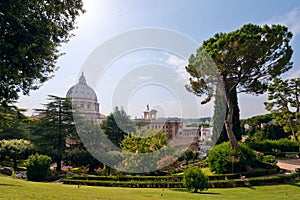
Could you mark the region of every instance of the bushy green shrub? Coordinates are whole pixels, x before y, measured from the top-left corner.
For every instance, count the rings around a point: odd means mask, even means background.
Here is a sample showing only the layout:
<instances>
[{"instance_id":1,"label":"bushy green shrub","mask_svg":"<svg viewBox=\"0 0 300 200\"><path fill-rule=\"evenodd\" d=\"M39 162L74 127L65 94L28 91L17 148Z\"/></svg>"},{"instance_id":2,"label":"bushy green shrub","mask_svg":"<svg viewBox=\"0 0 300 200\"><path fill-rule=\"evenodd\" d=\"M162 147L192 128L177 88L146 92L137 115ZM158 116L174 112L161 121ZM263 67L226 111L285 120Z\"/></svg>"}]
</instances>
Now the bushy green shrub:
<instances>
[{"instance_id":1,"label":"bushy green shrub","mask_svg":"<svg viewBox=\"0 0 300 200\"><path fill-rule=\"evenodd\" d=\"M253 150L243 143L239 143L239 145L241 149L241 151L237 151L233 149L232 148L229 142L224 142L224 143L214 146L213 149L209 152L207 160L209 166L211 171L220 174L228 173L246 171L245 166L254 164L255 160L256 160L256 156Z\"/></svg>"},{"instance_id":2,"label":"bushy green shrub","mask_svg":"<svg viewBox=\"0 0 300 200\"><path fill-rule=\"evenodd\" d=\"M47 180L47 178L49 174L50 171L49 170L51 162L51 158L49 156L36 154L29 156L29 157L25 165L27 169L27 174L28 180L33 181L42 181Z\"/></svg>"},{"instance_id":3,"label":"bushy green shrub","mask_svg":"<svg viewBox=\"0 0 300 200\"><path fill-rule=\"evenodd\" d=\"M276 164L277 162L277 160L275 156L271 155L265 155L264 157L263 155L262 161L265 162L272 163Z\"/></svg>"},{"instance_id":4,"label":"bushy green shrub","mask_svg":"<svg viewBox=\"0 0 300 200\"><path fill-rule=\"evenodd\" d=\"M208 182L208 178L202 171L200 167L196 166L197 167L192 167L185 170L184 173L184 186L190 191L197 192L199 189L200 191L207 190L207 189L209 185Z\"/></svg>"}]
</instances>

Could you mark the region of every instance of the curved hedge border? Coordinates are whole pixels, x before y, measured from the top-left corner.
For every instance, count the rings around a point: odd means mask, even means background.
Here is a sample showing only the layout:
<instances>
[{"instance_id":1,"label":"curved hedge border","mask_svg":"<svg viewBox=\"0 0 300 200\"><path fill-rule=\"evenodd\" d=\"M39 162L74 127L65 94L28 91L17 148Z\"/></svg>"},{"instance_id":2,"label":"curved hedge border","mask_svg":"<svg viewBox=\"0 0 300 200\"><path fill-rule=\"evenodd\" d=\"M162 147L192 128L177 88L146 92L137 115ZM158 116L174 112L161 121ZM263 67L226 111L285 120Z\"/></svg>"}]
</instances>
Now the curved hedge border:
<instances>
[{"instance_id":1,"label":"curved hedge border","mask_svg":"<svg viewBox=\"0 0 300 200\"><path fill-rule=\"evenodd\" d=\"M130 182L181 182L183 179L183 174L179 174L181 175L161 176L76 176L70 177L67 179L78 180L104 181L123 182L125 181ZM228 174L223 174L209 175L208 177L210 181L217 180L224 180L239 179L241 175L246 177L248 178L252 177L256 177L268 175L276 173L279 171L279 168L272 168L270 169L254 169L253 171L240 173Z\"/></svg>"},{"instance_id":2,"label":"curved hedge border","mask_svg":"<svg viewBox=\"0 0 300 200\"><path fill-rule=\"evenodd\" d=\"M141 178L145 181L129 180L125 181L124 178L122 181L102 180L77 179L71 178L66 178L62 180L64 184L86 185L95 186L118 187L142 188L182 188L184 187L181 181L146 181L145 182L146 178ZM294 181L300 179L300 173L295 173L286 175L278 176L273 176L261 177L241 179L223 180L209 180L209 188L220 188L243 187L257 186L268 185L273 185L285 183Z\"/></svg>"},{"instance_id":3,"label":"curved hedge border","mask_svg":"<svg viewBox=\"0 0 300 200\"><path fill-rule=\"evenodd\" d=\"M107 181L87 180L77 180L67 179L63 179L63 183L65 184L84 185L95 186L114 187L120 187L139 188L183 188L183 186L182 182L159 182L139 181L123 181L119 182Z\"/></svg>"}]
</instances>

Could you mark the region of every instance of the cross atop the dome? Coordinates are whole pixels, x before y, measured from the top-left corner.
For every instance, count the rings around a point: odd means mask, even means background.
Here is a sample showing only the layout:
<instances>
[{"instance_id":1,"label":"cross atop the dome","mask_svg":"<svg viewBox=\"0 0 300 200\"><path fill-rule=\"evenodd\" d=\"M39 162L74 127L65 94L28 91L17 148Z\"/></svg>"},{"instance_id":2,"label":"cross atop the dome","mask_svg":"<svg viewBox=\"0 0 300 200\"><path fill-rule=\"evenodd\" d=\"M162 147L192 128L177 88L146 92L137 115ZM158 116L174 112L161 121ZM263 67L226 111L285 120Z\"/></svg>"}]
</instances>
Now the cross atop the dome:
<instances>
[{"instance_id":1,"label":"cross atop the dome","mask_svg":"<svg viewBox=\"0 0 300 200\"><path fill-rule=\"evenodd\" d=\"M82 74L80 78L79 79L79 83L85 83L86 85L86 79L83 72L82 73Z\"/></svg>"}]
</instances>

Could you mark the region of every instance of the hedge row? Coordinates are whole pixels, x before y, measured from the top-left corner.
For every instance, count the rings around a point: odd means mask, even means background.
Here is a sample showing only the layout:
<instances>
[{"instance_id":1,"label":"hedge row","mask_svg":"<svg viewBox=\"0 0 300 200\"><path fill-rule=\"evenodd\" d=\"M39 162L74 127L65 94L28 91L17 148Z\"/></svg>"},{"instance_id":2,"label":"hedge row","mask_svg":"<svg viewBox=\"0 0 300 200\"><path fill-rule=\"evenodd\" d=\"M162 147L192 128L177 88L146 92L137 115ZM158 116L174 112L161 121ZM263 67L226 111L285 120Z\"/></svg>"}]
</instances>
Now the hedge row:
<instances>
[{"instance_id":1,"label":"hedge row","mask_svg":"<svg viewBox=\"0 0 300 200\"><path fill-rule=\"evenodd\" d=\"M83 185L96 186L115 187L120 187L139 188L181 188L183 187L182 182L159 182L131 181L127 181L117 182L109 181L89 180L79 180L67 179L67 178L62 180L64 184Z\"/></svg>"},{"instance_id":2,"label":"hedge row","mask_svg":"<svg viewBox=\"0 0 300 200\"><path fill-rule=\"evenodd\" d=\"M171 176L76 176L70 177L67 179L78 180L83 180L90 181L92 180L97 181L101 181L126 182L157 182L181 182L183 179L183 175L173 175ZM269 169L258 169L252 170L254 171L240 173L230 174L212 175L208 176L209 180L224 180L239 179L241 175L244 176L251 178L249 177L255 177L273 174L277 172L278 172L278 168L273 168Z\"/></svg>"},{"instance_id":3,"label":"hedge row","mask_svg":"<svg viewBox=\"0 0 300 200\"><path fill-rule=\"evenodd\" d=\"M299 143L296 142L288 139L286 138L278 140L270 140L256 141L252 141L248 142L248 145L253 149L257 151L266 152L272 152L276 153L283 152L299 152Z\"/></svg>"},{"instance_id":4,"label":"hedge row","mask_svg":"<svg viewBox=\"0 0 300 200\"><path fill-rule=\"evenodd\" d=\"M259 177L255 178L238 179L228 180L219 180L209 181L209 188L221 188L242 187L258 186L267 185L272 185L285 183L290 182L295 180L299 180L300 174L298 173L293 173L293 174L278 176ZM64 184L85 185L95 186L118 187L142 188L183 188L182 182L161 182L139 181L119 181L115 182L111 181L89 180L78 180L65 178L63 181Z\"/></svg>"},{"instance_id":5,"label":"hedge row","mask_svg":"<svg viewBox=\"0 0 300 200\"><path fill-rule=\"evenodd\" d=\"M181 182L183 178L183 175L174 175L172 176L77 176L71 177L71 179L78 180L89 180L108 181L113 181L117 182L120 181L132 181L130 182L138 181L159 182Z\"/></svg>"},{"instance_id":6,"label":"hedge row","mask_svg":"<svg viewBox=\"0 0 300 200\"><path fill-rule=\"evenodd\" d=\"M298 157L300 156L300 152L276 152L272 151L274 152L264 152L265 155L272 155L278 157L288 157L286 158L293 157L291 158L298 156Z\"/></svg>"},{"instance_id":7,"label":"hedge row","mask_svg":"<svg viewBox=\"0 0 300 200\"><path fill-rule=\"evenodd\" d=\"M259 177L241 180L242 179L236 180L229 180L211 181L209 182L210 186L210 188L222 188L241 187L259 186L268 185L273 185L286 183L291 182L297 180L299 180L300 176L299 173L295 173L287 175L279 176Z\"/></svg>"},{"instance_id":8,"label":"hedge row","mask_svg":"<svg viewBox=\"0 0 300 200\"><path fill-rule=\"evenodd\" d=\"M219 180L229 180L238 179L241 177L239 176L244 176L248 178L257 177L261 176L270 175L279 172L279 168L273 168L269 169L255 169L252 171L239 173L231 174L226 174L216 175L208 176L208 177L210 181Z\"/></svg>"}]
</instances>

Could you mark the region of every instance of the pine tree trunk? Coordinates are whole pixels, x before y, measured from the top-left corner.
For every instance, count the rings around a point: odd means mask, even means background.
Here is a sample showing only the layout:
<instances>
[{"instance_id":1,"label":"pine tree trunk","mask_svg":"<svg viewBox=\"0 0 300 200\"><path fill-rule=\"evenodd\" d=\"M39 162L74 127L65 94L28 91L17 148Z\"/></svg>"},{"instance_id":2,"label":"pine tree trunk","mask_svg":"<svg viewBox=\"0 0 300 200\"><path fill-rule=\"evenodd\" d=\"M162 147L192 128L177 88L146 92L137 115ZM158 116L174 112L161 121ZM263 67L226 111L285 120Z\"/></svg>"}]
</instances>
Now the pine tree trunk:
<instances>
[{"instance_id":1,"label":"pine tree trunk","mask_svg":"<svg viewBox=\"0 0 300 200\"><path fill-rule=\"evenodd\" d=\"M227 92L226 90L226 98L228 109L227 118L226 116L225 124L227 135L230 143L233 149L240 151L240 147L239 146L236 138L233 132L233 125L232 121L233 117L233 105L231 97L230 97L231 95L229 91Z\"/></svg>"},{"instance_id":2,"label":"pine tree trunk","mask_svg":"<svg viewBox=\"0 0 300 200\"><path fill-rule=\"evenodd\" d=\"M293 126L291 122L293 119L291 118L288 119L289 123L290 129L292 133L294 141L298 142L298 139L295 133Z\"/></svg>"},{"instance_id":3,"label":"pine tree trunk","mask_svg":"<svg viewBox=\"0 0 300 200\"><path fill-rule=\"evenodd\" d=\"M17 166L17 159L15 158L13 158L13 167L15 171L18 169Z\"/></svg>"},{"instance_id":4,"label":"pine tree trunk","mask_svg":"<svg viewBox=\"0 0 300 200\"><path fill-rule=\"evenodd\" d=\"M226 90L226 100L228 108L228 112L227 115L225 122L226 131L228 136L229 141L233 149L238 150L236 151L241 151L240 147L233 131L233 125L232 121L233 117L234 107L231 96L232 93L230 91ZM245 167L247 171L251 171L252 169L253 168L249 165L247 163Z\"/></svg>"},{"instance_id":5,"label":"pine tree trunk","mask_svg":"<svg viewBox=\"0 0 300 200\"><path fill-rule=\"evenodd\" d=\"M61 163L62 159L57 159L56 163L57 163L56 171L59 172L61 171L61 166L62 168Z\"/></svg>"}]
</instances>

